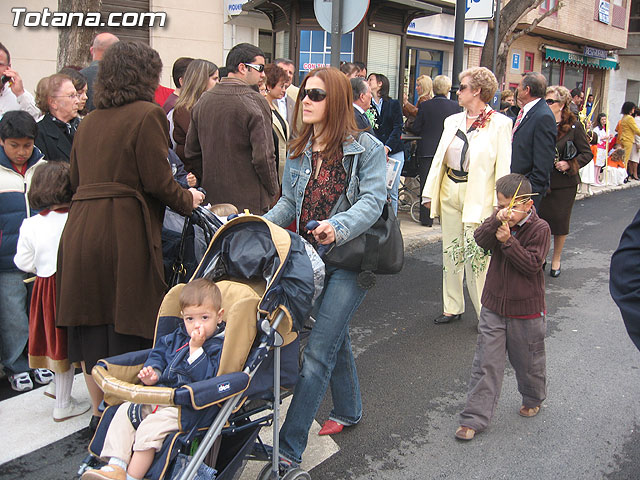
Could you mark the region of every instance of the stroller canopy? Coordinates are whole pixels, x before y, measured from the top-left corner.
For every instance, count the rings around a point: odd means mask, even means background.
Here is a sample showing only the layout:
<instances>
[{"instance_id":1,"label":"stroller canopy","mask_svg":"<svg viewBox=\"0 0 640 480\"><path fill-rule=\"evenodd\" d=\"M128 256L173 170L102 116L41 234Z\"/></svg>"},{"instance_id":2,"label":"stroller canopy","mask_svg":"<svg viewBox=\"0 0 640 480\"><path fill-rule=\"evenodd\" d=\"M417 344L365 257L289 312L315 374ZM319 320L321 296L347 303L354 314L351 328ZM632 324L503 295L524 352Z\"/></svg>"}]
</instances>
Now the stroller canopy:
<instances>
[{"instance_id":1,"label":"stroller canopy","mask_svg":"<svg viewBox=\"0 0 640 480\"><path fill-rule=\"evenodd\" d=\"M311 311L314 293L314 279L312 266L302 241L296 234L281 228L261 217L250 215L244 215L231 220L217 231L193 277L194 278L206 277L216 281L229 278L244 279L263 279L266 283L266 289L258 307L260 313L266 316L271 315L282 305L291 315L294 329L298 331L302 328Z\"/></svg>"}]
</instances>

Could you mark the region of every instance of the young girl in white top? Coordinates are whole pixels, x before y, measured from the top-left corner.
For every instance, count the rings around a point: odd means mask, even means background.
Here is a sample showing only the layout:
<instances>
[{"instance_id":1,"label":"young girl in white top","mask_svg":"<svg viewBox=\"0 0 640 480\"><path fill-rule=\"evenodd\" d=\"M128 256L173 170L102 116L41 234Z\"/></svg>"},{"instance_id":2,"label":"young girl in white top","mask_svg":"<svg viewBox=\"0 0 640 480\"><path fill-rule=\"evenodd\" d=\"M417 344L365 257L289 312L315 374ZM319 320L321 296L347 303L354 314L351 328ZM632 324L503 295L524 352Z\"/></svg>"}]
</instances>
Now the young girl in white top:
<instances>
[{"instance_id":1,"label":"young girl in white top","mask_svg":"<svg viewBox=\"0 0 640 480\"><path fill-rule=\"evenodd\" d=\"M604 167L607 160L607 146L613 136L607 132L607 117L605 113L601 113L597 116L596 125L593 129L593 131L598 137L598 145L597 154L594 159L595 169L595 177L596 185L600 185L602 184L599 180L599 176L602 168Z\"/></svg>"},{"instance_id":2,"label":"young girl in white top","mask_svg":"<svg viewBox=\"0 0 640 480\"><path fill-rule=\"evenodd\" d=\"M77 402L70 396L74 377L74 368L69 363L67 357L67 334L66 329L56 327L55 317L56 311L56 271L59 242L64 228L72 195L68 163L60 161L43 163L34 173L28 195L30 206L34 209L40 209L39 214L24 220L21 227L14 262L19 269L36 274L30 306L29 321L29 364L31 368L46 368L55 372L55 407L53 411L53 420L59 422L89 411L90 406L89 402Z\"/></svg>"}]
</instances>

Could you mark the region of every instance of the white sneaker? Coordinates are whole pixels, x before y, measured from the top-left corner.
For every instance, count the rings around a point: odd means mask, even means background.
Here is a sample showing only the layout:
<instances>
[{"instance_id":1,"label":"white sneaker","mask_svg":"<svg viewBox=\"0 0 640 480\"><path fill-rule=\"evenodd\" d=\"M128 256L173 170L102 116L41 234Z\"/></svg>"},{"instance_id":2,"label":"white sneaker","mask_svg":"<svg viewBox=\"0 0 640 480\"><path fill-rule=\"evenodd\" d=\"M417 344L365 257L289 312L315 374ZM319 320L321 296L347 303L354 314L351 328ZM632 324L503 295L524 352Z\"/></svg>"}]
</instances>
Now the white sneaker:
<instances>
[{"instance_id":1,"label":"white sneaker","mask_svg":"<svg viewBox=\"0 0 640 480\"><path fill-rule=\"evenodd\" d=\"M56 422L61 422L70 418L81 415L88 411L91 407L91 404L88 402L80 402L76 401L72 396L68 406L64 408L60 408L54 407L53 414L53 420Z\"/></svg>"},{"instance_id":2,"label":"white sneaker","mask_svg":"<svg viewBox=\"0 0 640 480\"><path fill-rule=\"evenodd\" d=\"M16 391L21 392L27 391L33 389L33 383L30 376L28 372L24 372L17 374L9 375L8 379L11 385L12 389Z\"/></svg>"},{"instance_id":3,"label":"white sneaker","mask_svg":"<svg viewBox=\"0 0 640 480\"><path fill-rule=\"evenodd\" d=\"M50 383L54 380L54 373L50 370L43 368L37 368L33 370L34 378L37 384L46 385Z\"/></svg>"},{"instance_id":4,"label":"white sneaker","mask_svg":"<svg viewBox=\"0 0 640 480\"><path fill-rule=\"evenodd\" d=\"M44 390L43 394L48 397L54 399L56 398L56 386L55 381L53 381L48 384Z\"/></svg>"}]
</instances>

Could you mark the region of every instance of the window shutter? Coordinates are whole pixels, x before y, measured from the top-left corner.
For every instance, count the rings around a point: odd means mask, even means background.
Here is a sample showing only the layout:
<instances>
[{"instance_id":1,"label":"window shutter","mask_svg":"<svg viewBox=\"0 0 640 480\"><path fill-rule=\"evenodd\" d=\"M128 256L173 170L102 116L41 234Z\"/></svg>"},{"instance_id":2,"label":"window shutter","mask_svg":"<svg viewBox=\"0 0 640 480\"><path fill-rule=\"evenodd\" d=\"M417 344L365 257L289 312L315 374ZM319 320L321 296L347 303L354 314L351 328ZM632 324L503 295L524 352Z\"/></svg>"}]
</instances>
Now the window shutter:
<instances>
[{"instance_id":1,"label":"window shutter","mask_svg":"<svg viewBox=\"0 0 640 480\"><path fill-rule=\"evenodd\" d=\"M120 12L124 13L131 12L150 12L150 0L103 0L101 12L102 14L102 20L106 22L109 14L113 12ZM119 37L120 41L135 41L150 44L149 27L146 25L133 27L106 27L105 30Z\"/></svg>"},{"instance_id":2,"label":"window shutter","mask_svg":"<svg viewBox=\"0 0 640 480\"><path fill-rule=\"evenodd\" d=\"M370 31L369 34L367 64L367 74L374 73L379 73L388 77L390 84L390 97L396 98L398 87L398 77L400 61L400 36L378 32Z\"/></svg>"}]
</instances>

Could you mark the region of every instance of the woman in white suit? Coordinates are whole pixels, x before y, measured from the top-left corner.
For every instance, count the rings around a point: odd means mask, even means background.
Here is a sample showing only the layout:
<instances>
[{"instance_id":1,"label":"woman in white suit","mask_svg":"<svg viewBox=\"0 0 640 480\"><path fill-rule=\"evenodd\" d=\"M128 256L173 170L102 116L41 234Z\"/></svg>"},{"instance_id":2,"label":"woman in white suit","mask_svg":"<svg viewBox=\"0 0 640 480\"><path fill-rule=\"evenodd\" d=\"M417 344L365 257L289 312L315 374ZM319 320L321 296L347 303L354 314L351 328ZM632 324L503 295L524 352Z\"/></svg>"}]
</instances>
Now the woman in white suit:
<instances>
[{"instance_id":1,"label":"woman in white suit","mask_svg":"<svg viewBox=\"0 0 640 480\"><path fill-rule=\"evenodd\" d=\"M469 294L478 317L481 309L480 300L484 284L489 257L474 243L473 232L485 218L491 215L496 202L495 185L497 179L510 173L512 120L493 110L488 104L497 89L497 81L492 72L485 67L474 67L460 73L459 102L464 111L446 118L443 132L422 195L425 206L431 209L431 218L439 217L442 229L443 259L443 313L433 320L438 324L459 319L465 310L463 288L465 271Z\"/></svg>"}]
</instances>

